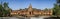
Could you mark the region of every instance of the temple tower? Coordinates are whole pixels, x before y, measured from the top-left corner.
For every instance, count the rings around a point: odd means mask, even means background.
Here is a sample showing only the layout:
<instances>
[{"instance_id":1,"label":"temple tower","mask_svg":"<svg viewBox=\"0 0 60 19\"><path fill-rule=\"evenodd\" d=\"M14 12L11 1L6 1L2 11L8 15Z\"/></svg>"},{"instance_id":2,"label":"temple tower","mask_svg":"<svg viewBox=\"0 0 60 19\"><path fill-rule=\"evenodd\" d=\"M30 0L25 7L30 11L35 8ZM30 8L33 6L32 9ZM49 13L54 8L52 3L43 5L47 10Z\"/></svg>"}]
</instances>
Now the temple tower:
<instances>
[{"instance_id":1,"label":"temple tower","mask_svg":"<svg viewBox=\"0 0 60 19\"><path fill-rule=\"evenodd\" d=\"M30 4L28 8L28 12L27 16L30 17L32 16L32 5Z\"/></svg>"},{"instance_id":2,"label":"temple tower","mask_svg":"<svg viewBox=\"0 0 60 19\"><path fill-rule=\"evenodd\" d=\"M28 11L32 11L32 5L30 4L28 8Z\"/></svg>"}]
</instances>

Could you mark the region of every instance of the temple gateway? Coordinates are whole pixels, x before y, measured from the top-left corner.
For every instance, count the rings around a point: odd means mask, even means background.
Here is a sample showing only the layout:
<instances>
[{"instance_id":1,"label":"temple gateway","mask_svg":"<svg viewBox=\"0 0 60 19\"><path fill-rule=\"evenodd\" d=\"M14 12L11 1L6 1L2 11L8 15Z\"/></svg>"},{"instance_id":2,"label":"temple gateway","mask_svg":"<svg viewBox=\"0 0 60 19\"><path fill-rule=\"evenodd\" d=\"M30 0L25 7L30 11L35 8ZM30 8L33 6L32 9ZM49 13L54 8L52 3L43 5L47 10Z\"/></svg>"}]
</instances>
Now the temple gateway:
<instances>
[{"instance_id":1,"label":"temple gateway","mask_svg":"<svg viewBox=\"0 0 60 19\"><path fill-rule=\"evenodd\" d=\"M51 16L52 14L52 10L51 9L49 10L44 11L46 10L35 9L31 7L33 6L30 4L28 8L17 10L12 10L10 14L13 16L17 16L28 17L32 17L43 16Z\"/></svg>"}]
</instances>

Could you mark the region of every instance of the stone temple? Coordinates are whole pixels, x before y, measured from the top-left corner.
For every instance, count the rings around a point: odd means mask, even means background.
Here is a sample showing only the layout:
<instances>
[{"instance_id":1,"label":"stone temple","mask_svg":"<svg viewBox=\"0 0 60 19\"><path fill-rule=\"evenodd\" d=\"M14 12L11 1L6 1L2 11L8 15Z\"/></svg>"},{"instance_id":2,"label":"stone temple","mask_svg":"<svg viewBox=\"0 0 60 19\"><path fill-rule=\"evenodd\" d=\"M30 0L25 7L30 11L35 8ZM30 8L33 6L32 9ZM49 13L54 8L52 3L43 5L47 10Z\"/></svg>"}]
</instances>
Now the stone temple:
<instances>
[{"instance_id":1,"label":"stone temple","mask_svg":"<svg viewBox=\"0 0 60 19\"><path fill-rule=\"evenodd\" d=\"M51 9L49 10L43 10L32 8L32 7L31 3L28 8L17 10L12 10L10 14L13 16L17 16L28 17L32 17L43 16L51 16L52 14L52 10Z\"/></svg>"}]
</instances>

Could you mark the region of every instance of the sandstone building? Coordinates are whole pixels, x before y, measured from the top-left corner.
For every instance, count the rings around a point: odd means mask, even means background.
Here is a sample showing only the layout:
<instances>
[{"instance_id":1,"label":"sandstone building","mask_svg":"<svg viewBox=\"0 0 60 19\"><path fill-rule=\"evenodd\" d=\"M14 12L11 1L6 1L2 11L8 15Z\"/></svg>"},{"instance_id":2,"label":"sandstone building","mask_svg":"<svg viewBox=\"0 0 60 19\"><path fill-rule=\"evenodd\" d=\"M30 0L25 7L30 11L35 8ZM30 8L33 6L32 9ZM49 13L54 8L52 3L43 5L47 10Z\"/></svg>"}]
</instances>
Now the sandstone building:
<instances>
[{"instance_id":1,"label":"sandstone building","mask_svg":"<svg viewBox=\"0 0 60 19\"><path fill-rule=\"evenodd\" d=\"M31 3L28 8L24 9L17 10L13 10L10 14L14 16L18 16L17 15L21 16L30 17L41 16L51 16L52 14L52 10L51 9L46 11L38 9L36 9L32 8L32 7Z\"/></svg>"}]
</instances>

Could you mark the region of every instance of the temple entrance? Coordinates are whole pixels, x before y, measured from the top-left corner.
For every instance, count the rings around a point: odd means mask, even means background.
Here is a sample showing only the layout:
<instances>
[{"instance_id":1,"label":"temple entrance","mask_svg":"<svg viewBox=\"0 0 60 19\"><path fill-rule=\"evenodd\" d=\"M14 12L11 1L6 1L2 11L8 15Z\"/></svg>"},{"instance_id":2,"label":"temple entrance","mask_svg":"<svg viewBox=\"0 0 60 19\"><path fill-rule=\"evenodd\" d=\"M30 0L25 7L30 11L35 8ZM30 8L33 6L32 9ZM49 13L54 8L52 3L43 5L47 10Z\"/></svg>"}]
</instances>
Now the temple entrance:
<instances>
[{"instance_id":1,"label":"temple entrance","mask_svg":"<svg viewBox=\"0 0 60 19\"><path fill-rule=\"evenodd\" d=\"M29 12L30 15L33 15L33 12Z\"/></svg>"},{"instance_id":2,"label":"temple entrance","mask_svg":"<svg viewBox=\"0 0 60 19\"><path fill-rule=\"evenodd\" d=\"M29 12L30 15L33 13Z\"/></svg>"}]
</instances>

